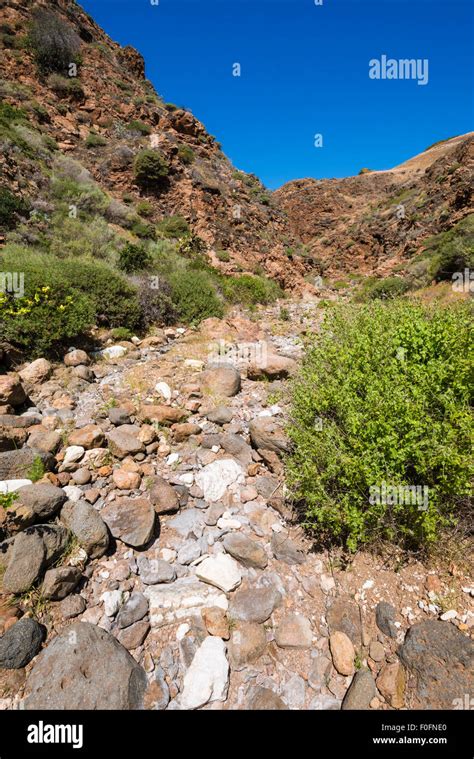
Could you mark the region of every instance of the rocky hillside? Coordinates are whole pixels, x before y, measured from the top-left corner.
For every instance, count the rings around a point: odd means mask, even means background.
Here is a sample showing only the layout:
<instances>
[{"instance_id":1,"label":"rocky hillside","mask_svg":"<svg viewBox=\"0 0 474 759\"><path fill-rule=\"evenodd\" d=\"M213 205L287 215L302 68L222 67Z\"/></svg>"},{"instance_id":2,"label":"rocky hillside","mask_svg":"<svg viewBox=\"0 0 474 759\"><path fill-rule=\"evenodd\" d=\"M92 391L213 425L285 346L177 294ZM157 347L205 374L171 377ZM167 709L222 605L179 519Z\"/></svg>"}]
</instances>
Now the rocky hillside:
<instances>
[{"instance_id":1,"label":"rocky hillside","mask_svg":"<svg viewBox=\"0 0 474 759\"><path fill-rule=\"evenodd\" d=\"M166 217L179 215L185 218L193 232L208 245L211 262L225 273L245 271L266 273L287 287L299 281L304 270L303 261L296 261L288 268L285 247L294 244L294 237L286 218L257 177L236 170L220 149L219 143L189 111L164 103L146 78L144 59L135 49L115 44L77 4L68 0L49 0L32 4L8 0L2 3L3 23L1 28L0 85L3 106L12 106L17 111L3 113L0 124L3 147L0 168L3 184L41 213L49 204L48 181L60 154L72 157L88 170L100 188L118 202L109 220L119 231L126 226L120 207L124 202L132 210L145 199L149 202L147 224L158 223ZM59 18L75 54L76 68L55 61L53 72L45 68L31 44L31 23L38 13L43 29ZM167 171L159 186L145 188L136 183L133 168L137 153L145 148L159 150L167 165Z\"/></svg>"},{"instance_id":2,"label":"rocky hillside","mask_svg":"<svg viewBox=\"0 0 474 759\"><path fill-rule=\"evenodd\" d=\"M403 270L422 248L426 239L450 229L473 211L472 193L474 162L474 137L471 133L444 141L391 170L385 171L362 170L359 176L340 179L303 179L290 182L275 192L275 198L282 209L286 211L294 233L301 238L308 255L323 272L336 276L344 273L376 274L382 277L395 270Z\"/></svg>"}]
</instances>

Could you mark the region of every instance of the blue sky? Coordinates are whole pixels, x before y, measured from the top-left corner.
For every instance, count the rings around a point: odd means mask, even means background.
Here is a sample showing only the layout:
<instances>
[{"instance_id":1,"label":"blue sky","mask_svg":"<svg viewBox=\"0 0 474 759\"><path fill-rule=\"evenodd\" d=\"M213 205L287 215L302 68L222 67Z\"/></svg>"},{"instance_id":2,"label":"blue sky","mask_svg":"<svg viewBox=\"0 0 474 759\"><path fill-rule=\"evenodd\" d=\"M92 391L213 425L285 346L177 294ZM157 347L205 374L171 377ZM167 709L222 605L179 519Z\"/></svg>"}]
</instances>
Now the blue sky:
<instances>
[{"instance_id":1,"label":"blue sky","mask_svg":"<svg viewBox=\"0 0 474 759\"><path fill-rule=\"evenodd\" d=\"M224 151L238 168L256 173L269 188L276 188L288 180L310 176L318 178L354 175L362 168L385 169L396 165L438 140L473 130L473 5L471 0L324 0L318 7L313 0L160 0L157 6L149 0L79 0L81 4L116 42L134 45L145 57L146 73L164 99L189 108L221 142ZM424 87L413 80L370 80L369 61L384 55L394 59L429 59L429 81ZM314 146L315 134L322 134L323 148ZM234 63L241 65L241 77L232 76Z\"/></svg>"}]
</instances>

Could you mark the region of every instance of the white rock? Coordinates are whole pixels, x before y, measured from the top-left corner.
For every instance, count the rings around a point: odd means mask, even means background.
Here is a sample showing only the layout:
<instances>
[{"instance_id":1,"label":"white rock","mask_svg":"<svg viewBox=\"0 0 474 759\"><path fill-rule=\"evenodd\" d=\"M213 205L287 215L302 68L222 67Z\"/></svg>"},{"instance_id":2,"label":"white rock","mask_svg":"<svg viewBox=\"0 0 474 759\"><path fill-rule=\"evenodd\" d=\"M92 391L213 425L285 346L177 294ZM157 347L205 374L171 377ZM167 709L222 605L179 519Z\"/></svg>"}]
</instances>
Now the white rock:
<instances>
[{"instance_id":1,"label":"white rock","mask_svg":"<svg viewBox=\"0 0 474 759\"><path fill-rule=\"evenodd\" d=\"M175 453L173 453L168 456L166 460L168 465L173 465L179 462L180 458L179 454Z\"/></svg>"},{"instance_id":2,"label":"white rock","mask_svg":"<svg viewBox=\"0 0 474 759\"><path fill-rule=\"evenodd\" d=\"M217 701L225 701L227 694L228 684L229 666L226 656L226 645L220 637L209 636L203 642L197 651L190 666L185 675L183 691L180 701L181 708L185 710L196 709L210 702Z\"/></svg>"},{"instance_id":3,"label":"white rock","mask_svg":"<svg viewBox=\"0 0 474 759\"><path fill-rule=\"evenodd\" d=\"M374 580L368 580L366 581L365 581L362 587L363 590L371 589L374 585Z\"/></svg>"},{"instance_id":4,"label":"white rock","mask_svg":"<svg viewBox=\"0 0 474 759\"><path fill-rule=\"evenodd\" d=\"M81 446L77 445L73 445L66 448L64 458L61 467L64 471L69 464L76 463L83 457L85 452L85 448Z\"/></svg>"},{"instance_id":5,"label":"white rock","mask_svg":"<svg viewBox=\"0 0 474 759\"><path fill-rule=\"evenodd\" d=\"M190 625L187 623L182 623L178 628L176 632L176 640L180 641L181 640L182 640L190 629Z\"/></svg>"},{"instance_id":6,"label":"white rock","mask_svg":"<svg viewBox=\"0 0 474 759\"><path fill-rule=\"evenodd\" d=\"M214 453L218 453L220 449L220 446L218 445L213 445L211 448L212 452Z\"/></svg>"},{"instance_id":7,"label":"white rock","mask_svg":"<svg viewBox=\"0 0 474 759\"><path fill-rule=\"evenodd\" d=\"M115 616L119 609L121 605L122 601L122 591L118 590L108 591L104 592L101 596L101 600L104 604L104 610L105 614L109 617Z\"/></svg>"},{"instance_id":8,"label":"white rock","mask_svg":"<svg viewBox=\"0 0 474 759\"><path fill-rule=\"evenodd\" d=\"M452 609L451 609L442 614L440 618L443 621L448 621L456 618L457 614L456 610Z\"/></svg>"},{"instance_id":9,"label":"white rock","mask_svg":"<svg viewBox=\"0 0 474 759\"><path fill-rule=\"evenodd\" d=\"M187 485L192 485L194 481L194 476L192 472L188 472L190 473L184 473L184 474L180 476L180 481Z\"/></svg>"},{"instance_id":10,"label":"white rock","mask_svg":"<svg viewBox=\"0 0 474 759\"><path fill-rule=\"evenodd\" d=\"M200 360L194 359L186 359L184 362L184 366L195 371L200 371L204 370L205 362Z\"/></svg>"},{"instance_id":11,"label":"white rock","mask_svg":"<svg viewBox=\"0 0 474 759\"><path fill-rule=\"evenodd\" d=\"M172 394L171 389L167 383L165 382L158 382L155 386L155 391L168 401L171 400Z\"/></svg>"},{"instance_id":12,"label":"white rock","mask_svg":"<svg viewBox=\"0 0 474 759\"><path fill-rule=\"evenodd\" d=\"M242 578L240 570L236 561L227 554L217 554L219 555L209 557L202 562L200 564L196 570L196 576L203 581L216 587L225 592L230 592L240 585Z\"/></svg>"},{"instance_id":13,"label":"white rock","mask_svg":"<svg viewBox=\"0 0 474 759\"><path fill-rule=\"evenodd\" d=\"M237 481L243 483L245 478L243 468L233 459L221 459L207 465L195 476L196 484L202 489L204 500L213 502L219 501L224 495L228 487Z\"/></svg>"},{"instance_id":14,"label":"white rock","mask_svg":"<svg viewBox=\"0 0 474 759\"><path fill-rule=\"evenodd\" d=\"M132 336L131 341L134 345L139 345L141 342L141 340L136 336Z\"/></svg>"},{"instance_id":15,"label":"white rock","mask_svg":"<svg viewBox=\"0 0 474 759\"><path fill-rule=\"evenodd\" d=\"M13 479L11 480L0 481L0 494L5 494L17 491L20 488L24 486L33 484L30 479Z\"/></svg>"},{"instance_id":16,"label":"white rock","mask_svg":"<svg viewBox=\"0 0 474 759\"><path fill-rule=\"evenodd\" d=\"M320 581L321 588L325 594L335 588L335 580L331 575L327 575L323 573L321 576Z\"/></svg>"},{"instance_id":17,"label":"white rock","mask_svg":"<svg viewBox=\"0 0 474 759\"><path fill-rule=\"evenodd\" d=\"M182 335L186 333L186 329L182 327L180 327L176 329L176 334Z\"/></svg>"},{"instance_id":18,"label":"white rock","mask_svg":"<svg viewBox=\"0 0 474 759\"><path fill-rule=\"evenodd\" d=\"M150 622L153 627L160 627L190 620L201 614L201 608L215 606L227 610L228 606L228 601L225 594L210 585L203 583L192 576L179 579L172 583L149 586L143 591L149 601L150 611Z\"/></svg>"},{"instance_id":19,"label":"white rock","mask_svg":"<svg viewBox=\"0 0 474 759\"><path fill-rule=\"evenodd\" d=\"M68 500L75 502L79 501L83 496L83 492L80 488L76 486L72 486L68 485L63 487L63 491L67 496Z\"/></svg>"},{"instance_id":20,"label":"white rock","mask_svg":"<svg viewBox=\"0 0 474 759\"><path fill-rule=\"evenodd\" d=\"M272 532L278 533L282 532L284 528L282 524L276 522L271 525Z\"/></svg>"},{"instance_id":21,"label":"white rock","mask_svg":"<svg viewBox=\"0 0 474 759\"><path fill-rule=\"evenodd\" d=\"M123 357L127 353L127 349L123 346L119 345L113 345L102 350L100 353L101 356L106 359L114 359Z\"/></svg>"},{"instance_id":22,"label":"white rock","mask_svg":"<svg viewBox=\"0 0 474 759\"><path fill-rule=\"evenodd\" d=\"M175 550L167 548L163 548L160 552L160 557L165 561L169 562L173 562L176 558L177 553Z\"/></svg>"},{"instance_id":23,"label":"white rock","mask_svg":"<svg viewBox=\"0 0 474 759\"><path fill-rule=\"evenodd\" d=\"M242 525L238 520L229 518L221 517L217 523L217 528L224 530L236 530L240 529Z\"/></svg>"}]
</instances>

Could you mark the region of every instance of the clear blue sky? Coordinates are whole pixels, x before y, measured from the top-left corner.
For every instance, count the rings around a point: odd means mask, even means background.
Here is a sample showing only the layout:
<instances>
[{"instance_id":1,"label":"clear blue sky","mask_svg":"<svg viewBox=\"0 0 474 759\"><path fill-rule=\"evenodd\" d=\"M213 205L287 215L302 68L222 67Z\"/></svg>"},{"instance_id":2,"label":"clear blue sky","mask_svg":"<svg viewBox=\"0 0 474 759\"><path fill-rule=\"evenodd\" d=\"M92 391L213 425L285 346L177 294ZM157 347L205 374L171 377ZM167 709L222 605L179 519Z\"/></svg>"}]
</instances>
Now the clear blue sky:
<instances>
[{"instance_id":1,"label":"clear blue sky","mask_svg":"<svg viewBox=\"0 0 474 759\"><path fill-rule=\"evenodd\" d=\"M165 100L189 107L222 144L224 151L238 168L255 173L272 189L291 179L310 176L318 178L354 175L364 166L374 169L391 168L437 140L473 130L473 0L323 0L323 6L315 6L315 0L160 0L157 6L149 0L79 0L81 4L116 42L134 45L145 57L146 73ZM412 80L370 80L369 61L384 54L393 59L429 59L429 81L425 87ZM314 147L314 134L323 134L323 148ZM232 76L233 63L241 64L241 77Z\"/></svg>"}]
</instances>

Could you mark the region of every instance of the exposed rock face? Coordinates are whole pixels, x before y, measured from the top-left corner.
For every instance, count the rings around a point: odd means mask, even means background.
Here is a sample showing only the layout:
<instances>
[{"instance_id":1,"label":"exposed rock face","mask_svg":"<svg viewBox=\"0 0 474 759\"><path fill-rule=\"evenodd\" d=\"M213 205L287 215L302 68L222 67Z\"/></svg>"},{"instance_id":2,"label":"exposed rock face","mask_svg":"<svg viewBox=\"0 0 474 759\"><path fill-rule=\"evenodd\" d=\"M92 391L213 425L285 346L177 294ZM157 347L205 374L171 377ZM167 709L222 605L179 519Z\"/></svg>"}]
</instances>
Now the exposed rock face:
<instances>
[{"instance_id":1,"label":"exposed rock face","mask_svg":"<svg viewBox=\"0 0 474 759\"><path fill-rule=\"evenodd\" d=\"M38 658L28 678L24 706L25 710L52 709L134 710L143 708L143 698L146 686L146 674L120 643L111 635L102 629L90 624L78 622L68 627L50 643ZM63 687L67 681L68 687Z\"/></svg>"},{"instance_id":2,"label":"exposed rock face","mask_svg":"<svg viewBox=\"0 0 474 759\"><path fill-rule=\"evenodd\" d=\"M429 620L414 625L408 630L405 640L398 653L401 661L407 671L408 678L407 693L410 708L429 709L453 709L456 705L456 699L462 698L464 693L470 693L472 689L472 673L474 662L474 642L448 622Z\"/></svg>"},{"instance_id":3,"label":"exposed rock face","mask_svg":"<svg viewBox=\"0 0 474 759\"><path fill-rule=\"evenodd\" d=\"M423 241L430 236L451 228L454 222L472 212L472 179L474 164L474 142L472 133L445 141L389 171L371 172L359 176L340 179L299 179L285 184L275 192L276 201L287 213L293 230L307 246L314 261L319 263L327 274L337 275L346 272L375 272L386 275L422 249ZM448 214L442 212L446 207L450 209Z\"/></svg>"}]
</instances>

